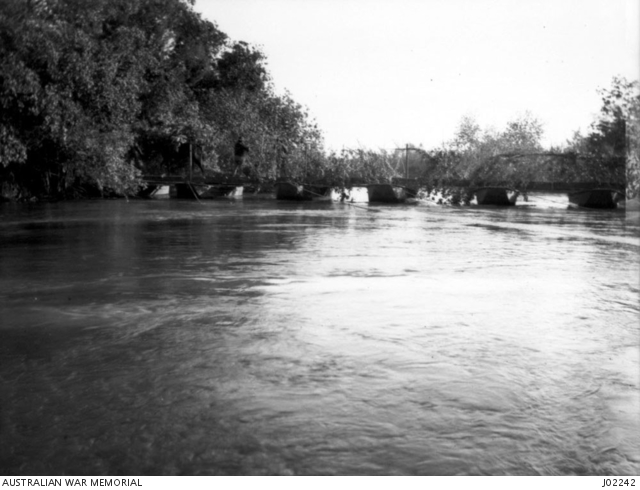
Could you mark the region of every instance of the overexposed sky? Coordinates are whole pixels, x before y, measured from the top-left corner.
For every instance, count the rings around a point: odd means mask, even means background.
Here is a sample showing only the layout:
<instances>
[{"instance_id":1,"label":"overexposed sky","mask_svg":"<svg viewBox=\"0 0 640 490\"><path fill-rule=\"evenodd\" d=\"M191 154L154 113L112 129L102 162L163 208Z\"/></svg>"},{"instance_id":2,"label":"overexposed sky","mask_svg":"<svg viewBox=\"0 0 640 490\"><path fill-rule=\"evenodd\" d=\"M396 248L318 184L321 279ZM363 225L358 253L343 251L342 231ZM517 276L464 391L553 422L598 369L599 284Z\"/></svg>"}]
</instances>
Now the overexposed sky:
<instances>
[{"instance_id":1,"label":"overexposed sky","mask_svg":"<svg viewBox=\"0 0 640 490\"><path fill-rule=\"evenodd\" d=\"M586 130L601 106L596 89L609 87L613 76L620 75L634 81L640 77L640 0L197 0L194 8L234 40L254 44L264 52L276 91L288 90L296 101L307 107L323 131L327 148L392 148L409 142L429 149L452 138L462 115L473 115L484 126L504 127L507 121L528 110L545 124L545 143L561 144L578 129Z\"/></svg>"}]
</instances>

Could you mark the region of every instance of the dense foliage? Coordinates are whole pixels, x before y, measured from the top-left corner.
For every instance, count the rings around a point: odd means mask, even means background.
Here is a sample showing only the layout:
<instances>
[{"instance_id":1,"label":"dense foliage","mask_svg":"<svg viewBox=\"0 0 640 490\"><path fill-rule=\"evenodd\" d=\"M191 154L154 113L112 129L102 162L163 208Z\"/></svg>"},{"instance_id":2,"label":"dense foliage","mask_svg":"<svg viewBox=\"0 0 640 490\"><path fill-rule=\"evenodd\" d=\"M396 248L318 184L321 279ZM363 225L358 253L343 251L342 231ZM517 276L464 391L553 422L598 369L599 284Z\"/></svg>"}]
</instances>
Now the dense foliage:
<instances>
[{"instance_id":1,"label":"dense foliage","mask_svg":"<svg viewBox=\"0 0 640 490\"><path fill-rule=\"evenodd\" d=\"M627 197L634 197L638 195L640 183L640 96L638 82L629 82L625 79L615 77L610 88L598 91L603 99L599 116L592 124L589 132L585 137L577 133L571 143L571 148L579 156L575 172L587 180L598 182L622 183L626 181Z\"/></svg>"},{"instance_id":2,"label":"dense foliage","mask_svg":"<svg viewBox=\"0 0 640 490\"><path fill-rule=\"evenodd\" d=\"M638 196L640 184L640 96L638 92L638 82L629 82L621 78L614 78L610 88L599 90L602 100L602 107L586 136L576 133L571 141L559 148L544 148L541 142L543 135L543 126L535 117L528 113L508 122L502 131L481 128L474 118L467 116L463 117L452 140L435 150L414 152L410 174L431 186L442 184L463 183L467 186L484 185L504 185L525 190L533 183L557 183L624 188L625 184L628 197Z\"/></svg>"},{"instance_id":3,"label":"dense foliage","mask_svg":"<svg viewBox=\"0 0 640 490\"><path fill-rule=\"evenodd\" d=\"M200 172L233 171L233 144L242 135L251 150L251 170L266 178L286 169L287 163L318 152L322 144L320 133L303 108L288 96L275 95L260 51L242 42L232 42L215 24L202 19L187 0L5 0L0 5L0 177L3 193L25 199L35 196L67 197L92 193L135 193L142 173L185 173L190 153Z\"/></svg>"}]
</instances>

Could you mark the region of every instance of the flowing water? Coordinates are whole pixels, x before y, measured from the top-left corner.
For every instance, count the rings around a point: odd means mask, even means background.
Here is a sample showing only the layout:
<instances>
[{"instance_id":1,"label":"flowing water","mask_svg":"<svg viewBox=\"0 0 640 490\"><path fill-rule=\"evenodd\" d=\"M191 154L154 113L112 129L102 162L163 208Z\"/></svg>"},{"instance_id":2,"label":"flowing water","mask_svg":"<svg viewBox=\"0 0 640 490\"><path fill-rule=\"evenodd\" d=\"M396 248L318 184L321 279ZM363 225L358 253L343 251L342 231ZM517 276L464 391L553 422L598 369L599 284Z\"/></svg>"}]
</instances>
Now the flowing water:
<instances>
[{"instance_id":1,"label":"flowing water","mask_svg":"<svg viewBox=\"0 0 640 490\"><path fill-rule=\"evenodd\" d=\"M0 473L11 475L253 474L490 475L640 474L640 374L639 351L640 225L622 211L566 210L566 198L542 196L516 208L349 205L268 201L100 201L0 206Z\"/></svg>"}]
</instances>

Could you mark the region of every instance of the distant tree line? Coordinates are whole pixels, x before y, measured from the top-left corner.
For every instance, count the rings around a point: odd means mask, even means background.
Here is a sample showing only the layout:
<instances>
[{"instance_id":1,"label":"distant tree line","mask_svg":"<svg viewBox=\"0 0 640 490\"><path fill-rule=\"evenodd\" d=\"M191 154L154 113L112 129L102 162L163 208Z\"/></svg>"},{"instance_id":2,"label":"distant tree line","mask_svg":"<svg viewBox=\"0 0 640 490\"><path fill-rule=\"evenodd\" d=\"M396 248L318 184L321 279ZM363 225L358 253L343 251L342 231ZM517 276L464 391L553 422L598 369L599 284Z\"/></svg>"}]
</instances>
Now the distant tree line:
<instances>
[{"instance_id":1,"label":"distant tree line","mask_svg":"<svg viewBox=\"0 0 640 490\"><path fill-rule=\"evenodd\" d=\"M248 171L264 179L274 178L279 171L286 173L288 163L306 158L312 163L322 152L322 135L304 108L287 95L275 95L262 52L243 42L233 42L213 23L203 19L194 9L191 0L3 0L0 4L0 180L3 194L20 199L48 196L60 198L102 194L132 194L138 190L142 173L185 173L190 156L199 172L232 172L234 143L241 135L252 153Z\"/></svg>"},{"instance_id":2,"label":"distant tree line","mask_svg":"<svg viewBox=\"0 0 640 490\"><path fill-rule=\"evenodd\" d=\"M638 196L640 184L640 99L638 83L615 77L609 88L599 90L602 100L601 110L585 135L576 132L571 139L561 146L545 147L542 142L544 134L543 124L533 115L527 112L509 121L502 129L484 128L471 116L463 116L452 139L435 148L427 149L411 144L404 148L371 150L367 149L347 149L329 154L315 170L330 183L341 185L401 181L406 174L414 184L445 192L456 183L464 183L470 187L484 185L505 185L525 191L534 183L584 184L591 186L612 186L623 189L625 185L628 197Z\"/></svg>"},{"instance_id":3,"label":"distant tree line","mask_svg":"<svg viewBox=\"0 0 640 490\"><path fill-rule=\"evenodd\" d=\"M576 131L573 137L562 146L544 148L542 142L543 124L529 112L508 122L502 131L491 128L482 129L473 117L466 116L462 118L453 138L438 148L427 151L414 151L408 157L409 174L429 184L464 181L472 185L499 183L523 189L533 182L585 183L593 186L602 185L626 186L628 196L637 196L640 179L639 163L640 147L640 96L638 92L638 83L615 77L610 88L599 90L602 100L601 110L585 136Z\"/></svg>"}]
</instances>

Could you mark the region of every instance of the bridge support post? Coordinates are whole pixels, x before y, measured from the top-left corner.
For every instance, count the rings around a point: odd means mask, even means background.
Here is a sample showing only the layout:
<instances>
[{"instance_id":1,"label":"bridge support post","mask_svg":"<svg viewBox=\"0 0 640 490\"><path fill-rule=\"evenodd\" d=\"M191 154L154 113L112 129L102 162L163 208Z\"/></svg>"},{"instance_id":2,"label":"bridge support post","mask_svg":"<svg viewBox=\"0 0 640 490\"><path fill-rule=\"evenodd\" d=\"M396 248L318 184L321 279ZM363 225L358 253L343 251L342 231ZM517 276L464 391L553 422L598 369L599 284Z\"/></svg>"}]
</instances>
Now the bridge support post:
<instances>
[{"instance_id":1,"label":"bridge support post","mask_svg":"<svg viewBox=\"0 0 640 490\"><path fill-rule=\"evenodd\" d=\"M192 145L193 144L189 143L189 175L188 173L189 183L193 182L192 181L192 175L193 171L192 162Z\"/></svg>"}]
</instances>

